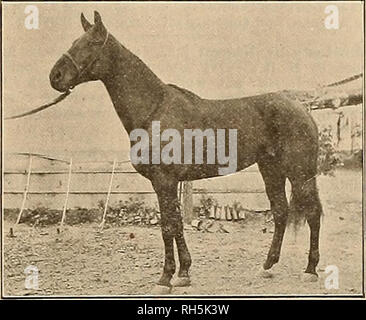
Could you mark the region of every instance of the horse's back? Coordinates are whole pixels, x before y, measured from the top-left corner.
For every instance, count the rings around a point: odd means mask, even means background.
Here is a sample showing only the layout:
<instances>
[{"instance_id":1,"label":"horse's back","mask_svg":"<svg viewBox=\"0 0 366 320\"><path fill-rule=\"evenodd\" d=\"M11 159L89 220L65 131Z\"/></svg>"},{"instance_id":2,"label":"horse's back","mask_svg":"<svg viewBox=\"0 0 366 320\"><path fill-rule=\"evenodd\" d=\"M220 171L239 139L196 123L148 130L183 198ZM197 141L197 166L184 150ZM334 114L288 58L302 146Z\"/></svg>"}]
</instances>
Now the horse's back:
<instances>
[{"instance_id":1,"label":"horse's back","mask_svg":"<svg viewBox=\"0 0 366 320\"><path fill-rule=\"evenodd\" d=\"M262 144L264 140L273 141L273 137L278 134L281 139L294 143L298 140L312 145L317 144L318 136L317 127L312 117L305 107L298 102L290 99L281 92L276 92L238 98L221 100L205 99L186 89L170 84L169 87L173 90L169 100L166 103L171 112L165 114L165 118L170 125L180 119L182 128L188 125L192 128L213 129L222 128L238 130L238 136L246 140L256 140ZM171 119L172 114L179 114L182 116ZM249 142L255 145L254 141Z\"/></svg>"},{"instance_id":2,"label":"horse's back","mask_svg":"<svg viewBox=\"0 0 366 320\"><path fill-rule=\"evenodd\" d=\"M181 93L188 99L192 102L197 102L201 100L201 97L189 90L178 86L174 84L169 84L167 85L174 89L179 91Z\"/></svg>"}]
</instances>

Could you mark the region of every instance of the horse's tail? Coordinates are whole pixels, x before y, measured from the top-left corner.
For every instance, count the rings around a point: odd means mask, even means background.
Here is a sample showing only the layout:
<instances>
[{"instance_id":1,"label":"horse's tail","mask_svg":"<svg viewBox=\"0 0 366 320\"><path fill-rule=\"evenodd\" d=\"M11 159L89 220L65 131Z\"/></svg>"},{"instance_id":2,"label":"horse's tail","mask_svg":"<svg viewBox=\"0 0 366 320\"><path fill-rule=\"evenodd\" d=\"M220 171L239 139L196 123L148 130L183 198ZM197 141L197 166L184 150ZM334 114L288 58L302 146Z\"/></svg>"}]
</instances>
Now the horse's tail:
<instances>
[{"instance_id":1,"label":"horse's tail","mask_svg":"<svg viewBox=\"0 0 366 320\"><path fill-rule=\"evenodd\" d=\"M300 226L304 224L306 219L308 221L313 218L319 219L323 212L316 183L316 176L315 176L301 183L292 183L292 191L290 200L289 211L289 224L293 225L296 231Z\"/></svg>"}]
</instances>

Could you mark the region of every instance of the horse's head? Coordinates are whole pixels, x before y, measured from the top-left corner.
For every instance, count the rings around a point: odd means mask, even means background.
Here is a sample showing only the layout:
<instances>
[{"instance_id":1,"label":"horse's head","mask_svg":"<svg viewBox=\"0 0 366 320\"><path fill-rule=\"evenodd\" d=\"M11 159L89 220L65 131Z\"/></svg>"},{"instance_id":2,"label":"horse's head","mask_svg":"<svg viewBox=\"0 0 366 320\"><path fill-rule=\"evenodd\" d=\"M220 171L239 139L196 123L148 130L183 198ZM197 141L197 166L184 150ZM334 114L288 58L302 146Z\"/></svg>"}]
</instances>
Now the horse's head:
<instances>
[{"instance_id":1,"label":"horse's head","mask_svg":"<svg viewBox=\"0 0 366 320\"><path fill-rule=\"evenodd\" d=\"M64 92L83 82L98 80L107 72L104 53L107 42L109 38L109 34L102 22L101 16L95 10L94 15L94 25L93 25L87 21L83 14L81 14L81 23L85 32L81 37L74 41L72 46L55 64L50 73L49 79L52 87L60 92Z\"/></svg>"}]
</instances>

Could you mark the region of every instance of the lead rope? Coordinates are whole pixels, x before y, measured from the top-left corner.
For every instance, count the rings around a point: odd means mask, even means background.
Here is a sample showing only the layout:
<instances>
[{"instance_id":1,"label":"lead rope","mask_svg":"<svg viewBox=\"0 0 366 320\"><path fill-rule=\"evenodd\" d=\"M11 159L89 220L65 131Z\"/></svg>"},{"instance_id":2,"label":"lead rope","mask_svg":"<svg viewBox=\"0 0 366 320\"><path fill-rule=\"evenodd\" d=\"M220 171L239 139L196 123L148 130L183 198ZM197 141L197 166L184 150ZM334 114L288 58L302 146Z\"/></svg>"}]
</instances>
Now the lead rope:
<instances>
[{"instance_id":1,"label":"lead rope","mask_svg":"<svg viewBox=\"0 0 366 320\"><path fill-rule=\"evenodd\" d=\"M65 99L71 92L69 89L68 91L67 91L59 96L51 102L46 104L27 112L13 116L3 118L5 119L3 120L7 120L21 118L32 114L37 113L58 103Z\"/></svg>"},{"instance_id":2,"label":"lead rope","mask_svg":"<svg viewBox=\"0 0 366 320\"><path fill-rule=\"evenodd\" d=\"M21 118L32 114L37 113L58 103L65 99L71 92L71 88L68 89L68 90L59 96L51 102L34 109L28 112L27 112L17 115L4 118L6 120ZM68 58L76 69L78 73L78 78L87 70L91 67L94 62L99 58L103 48L104 48L109 38L109 33L107 33L103 43L98 53L87 66L83 69L79 66L72 56L67 52L62 55Z\"/></svg>"}]
</instances>

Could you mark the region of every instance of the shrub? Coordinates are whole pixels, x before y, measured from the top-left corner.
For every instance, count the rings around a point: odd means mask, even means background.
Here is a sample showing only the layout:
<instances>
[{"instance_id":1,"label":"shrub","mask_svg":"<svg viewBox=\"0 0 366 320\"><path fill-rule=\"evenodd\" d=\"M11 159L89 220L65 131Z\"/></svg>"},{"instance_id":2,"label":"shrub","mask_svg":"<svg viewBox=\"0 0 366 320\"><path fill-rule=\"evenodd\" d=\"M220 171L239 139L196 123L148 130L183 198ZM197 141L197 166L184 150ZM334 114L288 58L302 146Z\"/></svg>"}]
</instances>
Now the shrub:
<instances>
[{"instance_id":1,"label":"shrub","mask_svg":"<svg viewBox=\"0 0 366 320\"><path fill-rule=\"evenodd\" d=\"M325 128L319 132L319 142L318 165L318 174L329 175L333 176L335 170L338 166L342 165L340 158L337 154L333 141L332 128L328 127L329 128Z\"/></svg>"},{"instance_id":2,"label":"shrub","mask_svg":"<svg viewBox=\"0 0 366 320\"><path fill-rule=\"evenodd\" d=\"M199 200L199 206L195 206L194 210L197 216L202 216L209 217L211 208L218 203L217 202L213 197L212 197L205 194L202 194Z\"/></svg>"},{"instance_id":3,"label":"shrub","mask_svg":"<svg viewBox=\"0 0 366 320\"><path fill-rule=\"evenodd\" d=\"M148 225L155 224L159 223L160 215L157 209L147 206L144 201L136 197L131 197L126 201L119 201L118 203L108 207L106 218L106 223L117 225L130 225L134 224L141 225Z\"/></svg>"}]
</instances>

